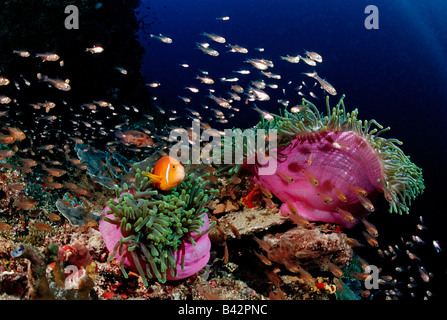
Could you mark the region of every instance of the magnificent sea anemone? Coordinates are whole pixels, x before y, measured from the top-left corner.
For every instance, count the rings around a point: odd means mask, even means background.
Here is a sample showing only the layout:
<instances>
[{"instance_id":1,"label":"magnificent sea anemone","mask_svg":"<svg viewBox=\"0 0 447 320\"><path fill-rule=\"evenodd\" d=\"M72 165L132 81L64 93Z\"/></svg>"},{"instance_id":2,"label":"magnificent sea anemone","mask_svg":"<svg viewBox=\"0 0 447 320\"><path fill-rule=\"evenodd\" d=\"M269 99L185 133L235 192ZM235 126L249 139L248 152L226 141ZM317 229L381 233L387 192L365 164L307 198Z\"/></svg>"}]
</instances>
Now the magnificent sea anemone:
<instances>
[{"instance_id":1,"label":"magnificent sea anemone","mask_svg":"<svg viewBox=\"0 0 447 320\"><path fill-rule=\"evenodd\" d=\"M345 112L344 95L332 110L326 98L327 116L321 115L315 105L304 99L302 105L285 111L282 115L270 114L262 119L257 128L277 130L278 147L269 150L269 156L277 158L277 171L271 175L261 175L258 170L264 166L258 163L250 165L245 164L255 175L255 179L283 202L281 209L282 214L298 213L308 220L340 224L347 228L354 226L357 222L375 209L373 203L381 193L389 203L389 212L408 213L411 200L424 191L422 170L414 164L410 160L398 146L402 144L399 140L390 138L386 139L380 136L391 128L382 126L374 120L362 121L357 118L358 113L357 109L349 113ZM378 128L372 129L373 124Z\"/></svg>"},{"instance_id":2,"label":"magnificent sea anemone","mask_svg":"<svg viewBox=\"0 0 447 320\"><path fill-rule=\"evenodd\" d=\"M116 198L108 201L100 222L99 229L105 241L106 246L111 253L108 259L116 258L120 260L120 267L123 274L127 278L125 267L138 271L145 285L148 285L147 278L154 278L163 283L167 280L174 280L188 277L196 273L204 267L208 261L211 244L207 232L210 228L205 206L210 198L217 191L205 188L208 182L192 173L186 175L185 179L173 189L165 192L154 189L153 185L146 175L150 168L141 170L135 166L135 182L128 186L124 184L123 190L116 188Z\"/></svg>"}]
</instances>

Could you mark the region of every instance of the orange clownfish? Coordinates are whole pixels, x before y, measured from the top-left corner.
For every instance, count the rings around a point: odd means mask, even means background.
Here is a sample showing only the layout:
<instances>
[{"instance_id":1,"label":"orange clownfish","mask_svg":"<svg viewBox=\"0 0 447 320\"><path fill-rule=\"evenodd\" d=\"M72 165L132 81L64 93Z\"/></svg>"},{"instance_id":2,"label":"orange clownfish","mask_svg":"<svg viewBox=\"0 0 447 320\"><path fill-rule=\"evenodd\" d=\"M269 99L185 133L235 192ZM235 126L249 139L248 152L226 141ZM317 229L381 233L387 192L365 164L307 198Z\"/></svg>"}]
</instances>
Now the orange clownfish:
<instances>
[{"instance_id":1,"label":"orange clownfish","mask_svg":"<svg viewBox=\"0 0 447 320\"><path fill-rule=\"evenodd\" d=\"M183 165L176 159L169 156L164 156L158 160L153 169L151 173L144 173L154 184L157 188L161 190L166 191L170 190L177 186L185 177L185 173Z\"/></svg>"}]
</instances>

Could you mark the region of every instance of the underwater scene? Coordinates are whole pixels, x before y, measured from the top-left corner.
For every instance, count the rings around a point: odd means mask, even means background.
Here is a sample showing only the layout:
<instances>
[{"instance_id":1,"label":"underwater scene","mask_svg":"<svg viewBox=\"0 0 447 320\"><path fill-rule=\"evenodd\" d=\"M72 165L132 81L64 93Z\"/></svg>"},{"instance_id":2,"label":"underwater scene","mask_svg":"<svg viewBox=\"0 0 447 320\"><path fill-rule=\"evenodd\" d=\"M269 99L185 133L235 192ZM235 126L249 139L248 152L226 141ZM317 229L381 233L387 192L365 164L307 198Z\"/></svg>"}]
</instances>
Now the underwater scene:
<instances>
[{"instance_id":1,"label":"underwater scene","mask_svg":"<svg viewBox=\"0 0 447 320\"><path fill-rule=\"evenodd\" d=\"M446 1L392 0L357 1L251 0L3 0L0 10L0 300L283 300L438 301L445 297L447 283L445 182L447 178L446 94L447 82L447 29L443 13L447 10Z\"/></svg>"}]
</instances>

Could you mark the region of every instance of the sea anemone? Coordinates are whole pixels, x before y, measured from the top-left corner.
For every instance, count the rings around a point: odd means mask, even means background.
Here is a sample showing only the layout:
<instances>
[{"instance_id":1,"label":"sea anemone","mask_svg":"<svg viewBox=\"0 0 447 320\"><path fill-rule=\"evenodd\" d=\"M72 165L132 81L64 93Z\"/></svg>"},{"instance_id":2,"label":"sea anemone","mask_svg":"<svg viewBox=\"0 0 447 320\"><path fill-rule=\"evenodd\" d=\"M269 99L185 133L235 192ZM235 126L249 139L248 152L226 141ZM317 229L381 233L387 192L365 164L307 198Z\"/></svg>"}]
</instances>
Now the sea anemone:
<instances>
[{"instance_id":1,"label":"sea anemone","mask_svg":"<svg viewBox=\"0 0 447 320\"><path fill-rule=\"evenodd\" d=\"M385 139L380 136L391 128L382 126L374 120L362 121L357 118L358 110L356 109L350 113L346 112L343 97L331 111L328 96L326 100L327 116L321 115L315 105L303 98L303 105L284 110L282 115L270 114L257 125L257 129L275 129L277 134L277 148L268 149L269 157L277 162L277 170L271 175L259 175L259 169L267 166L258 163L244 166L249 168L255 175L257 181L284 202L280 210L284 215L297 213L309 220L341 224L349 229L370 212L374 211L373 203L381 192L389 203L389 212L408 213L411 200L424 191L422 170L414 164L410 160L397 145L403 145L399 140L391 138ZM373 124L378 128L372 129Z\"/></svg>"},{"instance_id":2,"label":"sea anemone","mask_svg":"<svg viewBox=\"0 0 447 320\"><path fill-rule=\"evenodd\" d=\"M218 191L205 188L208 182L192 173L188 174L182 182L170 191L164 192L154 189L153 184L145 175L151 169L141 170L135 164L135 182L129 186L124 185L122 190L116 189L116 198L108 201L103 213L99 228L108 249L111 253L108 260L115 258L120 259L120 267L124 277L128 276L124 267L138 271L145 285L148 285L147 278L154 278L163 283L167 280L183 279L194 274L203 268L209 260L209 253L211 244L207 233L210 227L205 206L209 200Z\"/></svg>"}]
</instances>

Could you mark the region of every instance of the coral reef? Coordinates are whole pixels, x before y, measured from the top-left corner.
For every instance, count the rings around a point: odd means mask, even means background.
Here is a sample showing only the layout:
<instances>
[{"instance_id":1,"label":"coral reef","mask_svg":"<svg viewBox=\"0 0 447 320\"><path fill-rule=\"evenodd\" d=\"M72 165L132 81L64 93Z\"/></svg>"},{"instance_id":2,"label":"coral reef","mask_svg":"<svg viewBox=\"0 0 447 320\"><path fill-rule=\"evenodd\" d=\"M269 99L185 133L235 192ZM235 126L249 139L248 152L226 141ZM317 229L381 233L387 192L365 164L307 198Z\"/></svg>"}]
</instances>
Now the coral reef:
<instances>
[{"instance_id":1,"label":"coral reef","mask_svg":"<svg viewBox=\"0 0 447 320\"><path fill-rule=\"evenodd\" d=\"M252 176L239 177L209 176L203 173L213 171L206 167L196 167L177 188L164 192L154 189L142 173L150 168L147 161L135 165L130 172L132 176L122 190L116 190L115 198L108 201L112 206L104 210L104 216L113 221L126 219L126 223L112 223L102 220L99 228L96 221L87 219L81 225L71 225L69 218L52 222L50 231L39 225L31 226L32 220L27 220L28 226L20 227L9 218L10 228L3 224L0 234L0 299L100 299L111 300L138 299L300 299L363 299L376 293L361 289L365 275L363 261L352 253L351 245L358 245L337 225L326 223L304 223L293 216L282 216L277 209L278 199L262 193L259 187L253 187ZM126 208L141 206L145 203L152 203L147 207L153 212L172 223L171 213L188 214L190 218L197 217L194 232L184 234L176 251L165 243L151 241L140 235L138 240L145 245L152 257L151 243L160 255L152 261L160 274L158 279L146 262L143 250L138 247L131 233L140 226L139 232L145 228L144 217L132 216L132 210ZM81 201L66 194L60 201L72 208L82 207L96 216L99 208L103 208L104 198L93 198L89 188L89 196ZM12 258L11 253L26 237L30 260L21 258L26 254ZM185 279L163 282L172 278L169 249L172 253L178 278L185 274ZM151 218L163 234L174 238L174 233L168 235L162 221ZM127 250L133 246L142 270L138 270L132 256ZM213 213L220 204L227 206L229 200L231 209ZM57 256L47 247L55 242L59 247ZM86 292L80 279L89 279ZM200 253L199 257L186 254L197 249ZM191 225L185 217L183 229ZM376 248L362 246L362 252ZM22 230L20 237L14 235L15 230ZM197 239L198 233L203 231L208 233ZM208 216L215 226L208 226ZM180 264L184 254L184 270ZM162 269L162 255L166 268ZM114 215L112 207L119 212ZM197 266L193 271L189 265ZM219 191L209 188L210 184ZM197 208L202 211L187 210ZM136 222L141 218L141 225ZM166 250L166 257L161 250ZM151 234L148 228L146 234Z\"/></svg>"}]
</instances>

